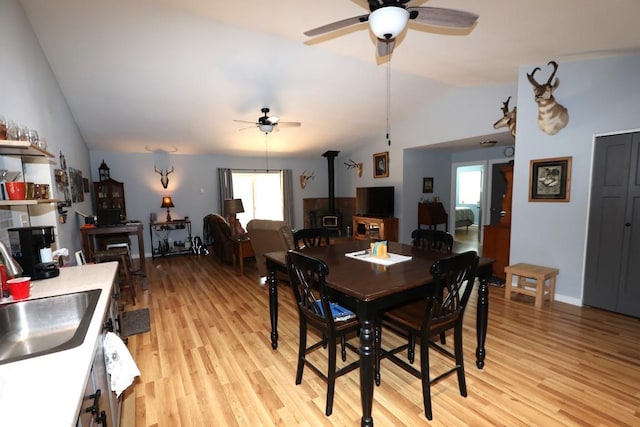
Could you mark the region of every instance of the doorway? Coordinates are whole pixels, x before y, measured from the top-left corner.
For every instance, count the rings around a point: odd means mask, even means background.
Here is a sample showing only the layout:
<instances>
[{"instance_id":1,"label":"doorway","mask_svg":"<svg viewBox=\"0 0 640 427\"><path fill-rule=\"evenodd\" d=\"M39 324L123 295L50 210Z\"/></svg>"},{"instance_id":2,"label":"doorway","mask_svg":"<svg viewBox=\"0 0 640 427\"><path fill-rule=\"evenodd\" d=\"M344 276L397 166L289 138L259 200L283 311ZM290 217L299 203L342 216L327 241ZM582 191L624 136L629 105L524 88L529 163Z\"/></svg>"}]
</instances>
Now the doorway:
<instances>
[{"instance_id":1,"label":"doorway","mask_svg":"<svg viewBox=\"0 0 640 427\"><path fill-rule=\"evenodd\" d=\"M455 240L470 250L478 250L481 245L482 237L482 228L485 191L485 176L486 162L475 162L471 163L452 163L452 187L451 203L449 219L449 229Z\"/></svg>"}]
</instances>

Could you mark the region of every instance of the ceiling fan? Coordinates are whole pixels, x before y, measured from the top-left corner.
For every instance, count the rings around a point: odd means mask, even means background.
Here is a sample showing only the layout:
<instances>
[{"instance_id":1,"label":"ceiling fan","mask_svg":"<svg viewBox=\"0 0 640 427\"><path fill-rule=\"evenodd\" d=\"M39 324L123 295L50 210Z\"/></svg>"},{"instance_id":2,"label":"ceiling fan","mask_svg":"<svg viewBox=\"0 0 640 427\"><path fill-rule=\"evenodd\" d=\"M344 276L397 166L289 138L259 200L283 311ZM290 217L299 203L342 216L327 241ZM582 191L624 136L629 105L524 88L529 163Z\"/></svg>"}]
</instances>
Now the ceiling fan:
<instances>
[{"instance_id":1,"label":"ceiling fan","mask_svg":"<svg viewBox=\"0 0 640 427\"><path fill-rule=\"evenodd\" d=\"M410 19L419 24L452 29L467 29L472 28L479 16L473 13L452 9L433 7L406 7L411 0L368 0L370 14L353 17L331 23L304 32L305 36L316 36L368 21L371 31L377 38L377 56L384 56L390 54L393 50L395 38L404 31L407 23Z\"/></svg>"},{"instance_id":2,"label":"ceiling fan","mask_svg":"<svg viewBox=\"0 0 640 427\"><path fill-rule=\"evenodd\" d=\"M251 126L240 129L241 130L256 127L261 131L267 134L275 129L277 131L279 127L297 127L301 126L301 122L281 122L278 117L272 116L267 116L270 111L269 107L265 107L260 110L264 114L258 118L256 122L251 121L239 120L233 120L241 123L250 123L253 125Z\"/></svg>"}]
</instances>

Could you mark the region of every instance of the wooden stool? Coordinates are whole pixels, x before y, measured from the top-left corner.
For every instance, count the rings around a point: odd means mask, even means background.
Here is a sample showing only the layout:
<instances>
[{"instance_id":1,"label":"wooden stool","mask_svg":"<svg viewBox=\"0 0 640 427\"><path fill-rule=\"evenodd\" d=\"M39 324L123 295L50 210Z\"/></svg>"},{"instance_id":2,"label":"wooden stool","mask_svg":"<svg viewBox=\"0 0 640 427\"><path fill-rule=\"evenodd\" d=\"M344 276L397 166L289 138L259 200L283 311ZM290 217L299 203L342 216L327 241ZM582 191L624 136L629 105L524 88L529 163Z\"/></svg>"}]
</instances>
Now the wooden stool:
<instances>
[{"instance_id":1,"label":"wooden stool","mask_svg":"<svg viewBox=\"0 0 640 427\"><path fill-rule=\"evenodd\" d=\"M132 279L131 262L129 256L129 250L125 247L115 248L108 250L94 252L94 258L96 263L115 261L119 262L119 266L118 269L120 278L119 285L120 290L128 290L133 304L136 305L136 298L135 287Z\"/></svg>"},{"instance_id":2,"label":"wooden stool","mask_svg":"<svg viewBox=\"0 0 640 427\"><path fill-rule=\"evenodd\" d=\"M518 293L535 297L535 306L541 308L543 304L544 300L548 299L550 303L554 301L555 287L556 276L559 274L559 269L523 263L519 263L503 268L506 274L505 289L505 299L511 299L511 293ZM513 284L512 276L517 276L517 285Z\"/></svg>"}]
</instances>

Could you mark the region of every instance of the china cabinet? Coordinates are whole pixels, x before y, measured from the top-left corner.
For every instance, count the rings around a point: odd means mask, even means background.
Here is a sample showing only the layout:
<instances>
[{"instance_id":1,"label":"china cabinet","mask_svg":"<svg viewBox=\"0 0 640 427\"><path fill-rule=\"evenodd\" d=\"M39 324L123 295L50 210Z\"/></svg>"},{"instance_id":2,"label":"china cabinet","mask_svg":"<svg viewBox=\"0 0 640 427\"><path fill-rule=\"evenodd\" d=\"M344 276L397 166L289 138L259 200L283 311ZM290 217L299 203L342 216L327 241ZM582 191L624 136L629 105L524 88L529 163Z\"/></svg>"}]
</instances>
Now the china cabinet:
<instances>
[{"instance_id":1,"label":"china cabinet","mask_svg":"<svg viewBox=\"0 0 640 427\"><path fill-rule=\"evenodd\" d=\"M94 189L94 200L96 211L103 209L119 209L122 217L126 217L126 210L124 189L124 185L123 183L110 178L101 181L93 183Z\"/></svg>"}]
</instances>

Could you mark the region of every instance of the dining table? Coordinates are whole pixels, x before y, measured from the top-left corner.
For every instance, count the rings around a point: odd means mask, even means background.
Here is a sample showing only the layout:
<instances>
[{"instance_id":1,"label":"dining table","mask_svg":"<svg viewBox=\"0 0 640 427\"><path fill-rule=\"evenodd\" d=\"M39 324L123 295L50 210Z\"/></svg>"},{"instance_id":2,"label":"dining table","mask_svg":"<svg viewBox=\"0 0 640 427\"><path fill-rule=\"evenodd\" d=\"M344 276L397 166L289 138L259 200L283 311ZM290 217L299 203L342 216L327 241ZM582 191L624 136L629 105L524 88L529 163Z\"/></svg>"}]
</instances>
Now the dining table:
<instances>
[{"instance_id":1,"label":"dining table","mask_svg":"<svg viewBox=\"0 0 640 427\"><path fill-rule=\"evenodd\" d=\"M375 260L365 253L370 247L370 240L354 240L332 245L306 248L301 250L305 254L322 260L327 264L329 272L326 278L327 286L337 302L354 311L357 315L361 325L359 349L360 359L360 382L362 411L361 426L373 426L372 410L375 370L375 328L380 314L387 310L426 296L432 280L430 268L435 261L449 255L445 253L415 248L411 245L394 242L388 242L387 252L400 261L389 265L381 264L385 260ZM492 275L493 258L480 257L477 275L479 280L476 321L477 342L476 355L476 365L479 370L483 368L486 354L485 350L488 316L488 281ZM279 272L286 273L286 250L264 254L268 273L267 280L269 287L269 304L271 327L271 343L273 350L278 348L278 282L275 275Z\"/></svg>"}]
</instances>

